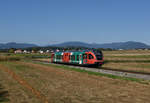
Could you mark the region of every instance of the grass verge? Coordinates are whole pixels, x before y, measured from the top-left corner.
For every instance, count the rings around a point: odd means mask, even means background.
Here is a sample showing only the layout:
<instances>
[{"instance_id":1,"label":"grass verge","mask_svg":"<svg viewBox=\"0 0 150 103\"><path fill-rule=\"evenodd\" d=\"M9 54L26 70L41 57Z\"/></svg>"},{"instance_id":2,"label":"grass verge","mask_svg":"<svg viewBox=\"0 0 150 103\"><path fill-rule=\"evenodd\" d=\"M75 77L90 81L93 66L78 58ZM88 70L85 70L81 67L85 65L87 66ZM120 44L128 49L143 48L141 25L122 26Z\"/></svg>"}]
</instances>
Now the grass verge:
<instances>
[{"instance_id":1,"label":"grass verge","mask_svg":"<svg viewBox=\"0 0 150 103\"><path fill-rule=\"evenodd\" d=\"M123 77L114 75L101 73L84 70L79 69L81 68L75 68L64 65L60 65L50 64L45 64L37 62L32 62L34 63L43 65L55 67L59 69L60 67L62 69L75 71L84 73L88 73L90 75L102 76L107 77L114 79L118 79L123 80L132 81L144 84L149 84L150 82L150 81L146 80L148 81L141 79L127 77Z\"/></svg>"}]
</instances>

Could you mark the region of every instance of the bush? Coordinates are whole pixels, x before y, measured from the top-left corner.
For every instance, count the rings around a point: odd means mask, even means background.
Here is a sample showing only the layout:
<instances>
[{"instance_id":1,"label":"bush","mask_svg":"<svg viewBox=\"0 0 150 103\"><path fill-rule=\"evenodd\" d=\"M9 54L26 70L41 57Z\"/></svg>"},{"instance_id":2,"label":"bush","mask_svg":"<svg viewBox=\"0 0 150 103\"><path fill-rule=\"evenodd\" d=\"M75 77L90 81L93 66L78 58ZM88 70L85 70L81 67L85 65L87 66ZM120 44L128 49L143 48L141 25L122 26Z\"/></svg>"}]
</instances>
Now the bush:
<instances>
[{"instance_id":1,"label":"bush","mask_svg":"<svg viewBox=\"0 0 150 103\"><path fill-rule=\"evenodd\" d=\"M0 56L0 61L19 61L21 59L19 57L9 56Z\"/></svg>"}]
</instances>

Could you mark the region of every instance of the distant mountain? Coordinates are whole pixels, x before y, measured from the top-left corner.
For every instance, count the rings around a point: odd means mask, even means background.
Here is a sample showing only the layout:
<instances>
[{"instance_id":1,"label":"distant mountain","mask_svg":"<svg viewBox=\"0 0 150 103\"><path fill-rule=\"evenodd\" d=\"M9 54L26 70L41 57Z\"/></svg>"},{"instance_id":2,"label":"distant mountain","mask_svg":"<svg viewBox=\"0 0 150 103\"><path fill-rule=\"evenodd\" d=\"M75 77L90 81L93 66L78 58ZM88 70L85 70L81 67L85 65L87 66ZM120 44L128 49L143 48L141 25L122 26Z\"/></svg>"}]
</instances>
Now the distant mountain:
<instances>
[{"instance_id":1,"label":"distant mountain","mask_svg":"<svg viewBox=\"0 0 150 103\"><path fill-rule=\"evenodd\" d=\"M58 44L52 45L50 46L63 47L90 47L91 45L87 43L76 41L72 41L70 42L66 42Z\"/></svg>"},{"instance_id":2,"label":"distant mountain","mask_svg":"<svg viewBox=\"0 0 150 103\"><path fill-rule=\"evenodd\" d=\"M80 47L95 48L102 48L107 49L105 48L118 49L131 49L146 48L150 48L150 46L146 44L139 42L130 41L126 42L109 43L101 44L92 43L90 44L91 43L86 43L77 41L73 41L69 42L66 42L58 44L53 45L49 45L49 46L62 47ZM24 43L20 43L10 42L11 43L7 43L3 44L5 43L0 43L0 49L4 49L15 48L25 48L34 47L38 47L37 45L33 44Z\"/></svg>"},{"instance_id":3,"label":"distant mountain","mask_svg":"<svg viewBox=\"0 0 150 103\"><path fill-rule=\"evenodd\" d=\"M104 48L119 49L131 49L146 48L150 48L150 46L146 44L140 42L136 42L132 41L124 42L110 43L100 44L92 43L92 44L81 42L76 41L72 41L70 42L66 42L58 44L52 45L50 46L65 47L72 47L70 46L75 47L81 47L96 48Z\"/></svg>"},{"instance_id":4,"label":"distant mountain","mask_svg":"<svg viewBox=\"0 0 150 103\"><path fill-rule=\"evenodd\" d=\"M0 49L4 49L15 48L24 48L33 47L37 47L37 45L33 44L23 43L19 43L12 42L8 43L4 43L6 44L0 43Z\"/></svg>"}]
</instances>

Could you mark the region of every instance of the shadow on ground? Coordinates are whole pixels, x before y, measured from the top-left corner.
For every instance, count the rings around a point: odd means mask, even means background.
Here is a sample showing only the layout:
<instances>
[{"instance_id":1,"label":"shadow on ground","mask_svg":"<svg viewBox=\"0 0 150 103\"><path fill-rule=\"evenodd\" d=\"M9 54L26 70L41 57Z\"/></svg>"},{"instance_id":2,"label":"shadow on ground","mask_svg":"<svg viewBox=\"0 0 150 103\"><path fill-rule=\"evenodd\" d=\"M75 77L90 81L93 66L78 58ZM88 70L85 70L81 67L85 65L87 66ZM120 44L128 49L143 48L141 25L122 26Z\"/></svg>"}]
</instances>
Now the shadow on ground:
<instances>
[{"instance_id":1,"label":"shadow on ground","mask_svg":"<svg viewBox=\"0 0 150 103\"><path fill-rule=\"evenodd\" d=\"M8 91L4 90L4 89L0 83L0 103L3 102L1 103L6 102L10 101L9 100L8 98L9 96Z\"/></svg>"}]
</instances>

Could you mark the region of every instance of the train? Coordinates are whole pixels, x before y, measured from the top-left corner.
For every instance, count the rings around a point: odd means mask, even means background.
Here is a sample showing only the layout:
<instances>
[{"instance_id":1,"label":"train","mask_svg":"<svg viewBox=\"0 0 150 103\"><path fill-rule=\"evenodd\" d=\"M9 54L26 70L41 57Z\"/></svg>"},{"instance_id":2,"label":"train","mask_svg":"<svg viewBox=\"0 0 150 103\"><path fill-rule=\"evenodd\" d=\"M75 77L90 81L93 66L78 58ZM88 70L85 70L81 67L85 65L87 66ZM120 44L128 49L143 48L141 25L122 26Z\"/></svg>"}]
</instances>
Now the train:
<instances>
[{"instance_id":1,"label":"train","mask_svg":"<svg viewBox=\"0 0 150 103\"><path fill-rule=\"evenodd\" d=\"M59 50L59 52L55 52L51 54L51 61L52 63L56 63L71 64L85 66L93 66L97 67L102 66L103 63L104 65L104 59L102 51L98 50L85 50L81 51L67 51L63 52L65 51L60 52Z\"/></svg>"}]
</instances>

